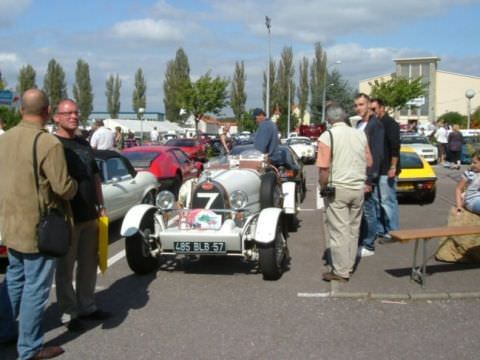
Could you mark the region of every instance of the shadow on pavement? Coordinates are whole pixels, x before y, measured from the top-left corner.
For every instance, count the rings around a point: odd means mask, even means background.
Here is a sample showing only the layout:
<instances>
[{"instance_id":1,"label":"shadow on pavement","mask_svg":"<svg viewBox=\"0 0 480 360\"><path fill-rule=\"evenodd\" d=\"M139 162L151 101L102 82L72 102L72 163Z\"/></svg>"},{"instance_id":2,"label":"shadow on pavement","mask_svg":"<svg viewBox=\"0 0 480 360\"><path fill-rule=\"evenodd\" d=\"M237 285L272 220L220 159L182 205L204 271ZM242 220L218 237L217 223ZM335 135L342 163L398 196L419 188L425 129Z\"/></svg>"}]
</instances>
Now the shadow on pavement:
<instances>
[{"instance_id":1,"label":"shadow on pavement","mask_svg":"<svg viewBox=\"0 0 480 360\"><path fill-rule=\"evenodd\" d=\"M148 303L149 297L149 285L156 277L156 273L141 276L133 274L118 280L112 284L109 288L101 291L96 294L97 305L102 309L111 313L112 317L104 321L82 321L86 329L84 332L68 332L67 330L55 338L51 339L46 345L55 345L60 346L73 340L80 336L85 332L97 327L101 324L102 329L110 329L115 328L122 324L128 316L130 310L143 308ZM47 310L45 329L46 331L60 326L58 304L54 303Z\"/></svg>"},{"instance_id":2,"label":"shadow on pavement","mask_svg":"<svg viewBox=\"0 0 480 360\"><path fill-rule=\"evenodd\" d=\"M480 268L480 264L440 264L438 265L428 265L426 268L427 274L441 273L457 271L462 271L467 270L476 269ZM385 272L395 277L401 277L410 276L411 272L411 267L408 268L386 269Z\"/></svg>"}]
</instances>

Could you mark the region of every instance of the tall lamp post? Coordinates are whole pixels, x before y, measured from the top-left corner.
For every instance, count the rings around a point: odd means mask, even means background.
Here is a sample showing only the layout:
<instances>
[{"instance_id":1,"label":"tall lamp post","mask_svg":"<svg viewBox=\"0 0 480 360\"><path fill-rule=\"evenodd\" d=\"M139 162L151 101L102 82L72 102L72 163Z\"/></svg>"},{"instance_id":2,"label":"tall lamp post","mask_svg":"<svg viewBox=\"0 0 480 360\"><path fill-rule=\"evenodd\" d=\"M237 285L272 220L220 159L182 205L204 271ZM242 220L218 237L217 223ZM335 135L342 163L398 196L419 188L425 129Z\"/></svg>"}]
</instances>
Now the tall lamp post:
<instances>
[{"instance_id":1,"label":"tall lamp post","mask_svg":"<svg viewBox=\"0 0 480 360\"><path fill-rule=\"evenodd\" d=\"M468 107L467 112L468 110L467 119L468 119L467 124L467 129L470 129L471 119L471 100L475 95L476 94L474 90L472 89L468 89L467 91L466 89L465 95L468 101Z\"/></svg>"},{"instance_id":2,"label":"tall lamp post","mask_svg":"<svg viewBox=\"0 0 480 360\"><path fill-rule=\"evenodd\" d=\"M145 110L143 107L139 107L137 111L138 111L138 117L141 123L140 122L141 136L140 141L140 145L143 145L143 136L144 138L143 129L143 117Z\"/></svg>"},{"instance_id":3,"label":"tall lamp post","mask_svg":"<svg viewBox=\"0 0 480 360\"><path fill-rule=\"evenodd\" d=\"M266 115L268 119L270 116L270 73L271 51L271 20L272 19L267 16L265 16L265 24L267 28L268 34L268 55L267 72L266 97Z\"/></svg>"},{"instance_id":4,"label":"tall lamp post","mask_svg":"<svg viewBox=\"0 0 480 360\"><path fill-rule=\"evenodd\" d=\"M332 67L333 66L338 65L342 63L342 61L338 60L328 66L325 66L325 70L323 82L323 86L322 105L322 123L326 124L325 123L325 118L326 108L325 110L326 104L326 93L327 85L328 69Z\"/></svg>"},{"instance_id":5,"label":"tall lamp post","mask_svg":"<svg viewBox=\"0 0 480 360\"><path fill-rule=\"evenodd\" d=\"M287 125L287 137L288 137L290 133L291 121L291 83L289 79L288 84L288 105Z\"/></svg>"}]
</instances>

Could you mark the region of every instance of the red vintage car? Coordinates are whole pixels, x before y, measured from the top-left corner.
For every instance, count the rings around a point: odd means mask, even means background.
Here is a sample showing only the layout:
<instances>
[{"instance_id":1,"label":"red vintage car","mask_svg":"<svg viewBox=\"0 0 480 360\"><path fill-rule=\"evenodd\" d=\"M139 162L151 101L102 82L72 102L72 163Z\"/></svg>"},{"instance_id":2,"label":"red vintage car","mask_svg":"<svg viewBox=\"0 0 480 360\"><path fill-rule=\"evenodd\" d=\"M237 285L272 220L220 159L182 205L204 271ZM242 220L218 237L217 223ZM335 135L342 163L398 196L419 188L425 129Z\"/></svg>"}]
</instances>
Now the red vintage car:
<instances>
[{"instance_id":1,"label":"red vintage car","mask_svg":"<svg viewBox=\"0 0 480 360\"><path fill-rule=\"evenodd\" d=\"M122 153L130 162L137 171L149 171L154 174L161 185L161 189L170 189L177 195L180 187L183 182L192 178L198 177L203 169L203 164L192 160L184 151L177 147L159 145L157 146L141 146L125 149Z\"/></svg>"},{"instance_id":2,"label":"red vintage car","mask_svg":"<svg viewBox=\"0 0 480 360\"><path fill-rule=\"evenodd\" d=\"M173 139L169 140L164 144L167 146L173 146L181 148L185 153L187 153L190 159L204 162L207 160L206 151L206 146L196 139L186 138L181 139Z\"/></svg>"}]
</instances>

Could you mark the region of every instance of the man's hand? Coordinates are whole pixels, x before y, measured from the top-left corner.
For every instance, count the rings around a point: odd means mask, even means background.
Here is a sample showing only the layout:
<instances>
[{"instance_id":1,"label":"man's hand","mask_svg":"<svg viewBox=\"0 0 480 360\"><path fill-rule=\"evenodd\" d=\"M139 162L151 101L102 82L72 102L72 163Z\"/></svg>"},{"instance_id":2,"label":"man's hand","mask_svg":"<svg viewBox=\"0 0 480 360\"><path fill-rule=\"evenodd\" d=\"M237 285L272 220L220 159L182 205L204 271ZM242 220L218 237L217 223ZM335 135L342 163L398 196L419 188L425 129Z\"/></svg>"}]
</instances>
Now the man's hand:
<instances>
[{"instance_id":1,"label":"man's hand","mask_svg":"<svg viewBox=\"0 0 480 360\"><path fill-rule=\"evenodd\" d=\"M374 190L373 189L372 185L368 184L365 184L364 191L366 193L370 193Z\"/></svg>"},{"instance_id":2,"label":"man's hand","mask_svg":"<svg viewBox=\"0 0 480 360\"><path fill-rule=\"evenodd\" d=\"M390 168L387 173L388 178L394 178L396 175L396 168Z\"/></svg>"}]
</instances>

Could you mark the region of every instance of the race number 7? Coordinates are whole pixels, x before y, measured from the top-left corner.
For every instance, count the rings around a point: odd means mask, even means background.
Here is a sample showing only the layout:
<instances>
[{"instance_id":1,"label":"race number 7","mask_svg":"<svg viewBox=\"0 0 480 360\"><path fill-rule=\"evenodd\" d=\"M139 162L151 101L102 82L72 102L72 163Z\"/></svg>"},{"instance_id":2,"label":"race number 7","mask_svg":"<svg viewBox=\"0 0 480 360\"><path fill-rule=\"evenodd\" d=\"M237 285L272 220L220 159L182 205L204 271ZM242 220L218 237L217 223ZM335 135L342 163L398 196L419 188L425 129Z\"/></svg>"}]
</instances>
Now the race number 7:
<instances>
[{"instance_id":1,"label":"race number 7","mask_svg":"<svg viewBox=\"0 0 480 360\"><path fill-rule=\"evenodd\" d=\"M217 193L198 193L195 195L199 198L205 198L209 199L206 205L205 204L205 209L210 209L211 206L219 194Z\"/></svg>"}]
</instances>

